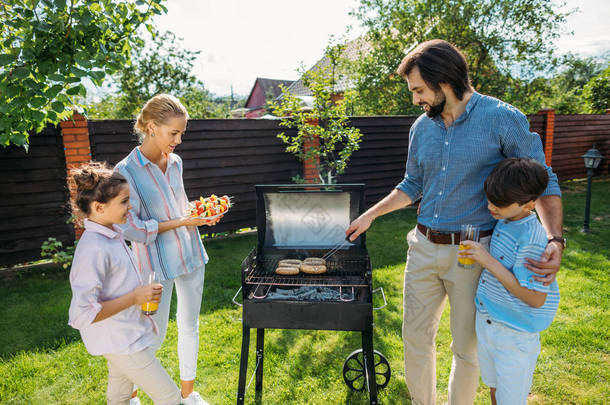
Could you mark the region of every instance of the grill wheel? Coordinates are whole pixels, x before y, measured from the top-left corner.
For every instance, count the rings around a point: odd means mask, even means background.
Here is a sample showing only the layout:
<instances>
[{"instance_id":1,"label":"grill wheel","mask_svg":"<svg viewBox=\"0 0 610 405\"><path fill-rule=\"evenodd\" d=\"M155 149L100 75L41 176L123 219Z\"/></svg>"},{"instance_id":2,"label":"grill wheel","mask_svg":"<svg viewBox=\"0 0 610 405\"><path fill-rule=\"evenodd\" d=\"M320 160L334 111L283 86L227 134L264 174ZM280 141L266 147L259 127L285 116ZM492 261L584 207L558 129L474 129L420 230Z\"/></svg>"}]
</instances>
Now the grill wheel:
<instances>
[{"instance_id":1,"label":"grill wheel","mask_svg":"<svg viewBox=\"0 0 610 405\"><path fill-rule=\"evenodd\" d=\"M343 371L343 377L346 384L351 390L358 391L362 391L366 388L366 384L364 360L363 349L358 349L349 355L344 362ZM383 354L376 350L373 351L374 364L377 386L378 389L382 389L386 387L389 382L391 375L391 371L389 363Z\"/></svg>"}]
</instances>

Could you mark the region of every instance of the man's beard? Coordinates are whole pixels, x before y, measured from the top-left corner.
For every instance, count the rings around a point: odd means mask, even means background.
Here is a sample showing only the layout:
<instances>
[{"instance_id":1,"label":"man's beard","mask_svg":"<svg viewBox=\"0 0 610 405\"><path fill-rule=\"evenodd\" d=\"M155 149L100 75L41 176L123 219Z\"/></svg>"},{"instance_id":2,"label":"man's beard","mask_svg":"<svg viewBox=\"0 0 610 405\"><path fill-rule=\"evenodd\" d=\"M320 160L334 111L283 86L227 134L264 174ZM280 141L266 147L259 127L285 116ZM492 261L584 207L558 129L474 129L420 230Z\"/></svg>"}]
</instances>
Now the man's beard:
<instances>
[{"instance_id":1,"label":"man's beard","mask_svg":"<svg viewBox=\"0 0 610 405\"><path fill-rule=\"evenodd\" d=\"M441 114L444 109L446 102L446 97L442 91L436 91L435 94L435 98L433 103L430 107L428 111L426 111L426 115L431 118L435 117Z\"/></svg>"}]
</instances>

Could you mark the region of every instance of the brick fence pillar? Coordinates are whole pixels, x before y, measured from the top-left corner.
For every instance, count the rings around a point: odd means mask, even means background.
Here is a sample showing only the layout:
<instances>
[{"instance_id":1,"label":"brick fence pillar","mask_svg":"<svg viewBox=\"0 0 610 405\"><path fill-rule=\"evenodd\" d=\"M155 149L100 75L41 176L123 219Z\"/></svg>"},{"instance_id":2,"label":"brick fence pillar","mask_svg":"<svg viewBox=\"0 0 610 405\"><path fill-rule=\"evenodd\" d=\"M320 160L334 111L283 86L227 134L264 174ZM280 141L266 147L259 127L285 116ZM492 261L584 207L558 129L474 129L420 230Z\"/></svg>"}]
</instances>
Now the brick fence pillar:
<instances>
[{"instance_id":1,"label":"brick fence pillar","mask_svg":"<svg viewBox=\"0 0 610 405\"><path fill-rule=\"evenodd\" d=\"M313 159L308 159L303 162L303 168L304 178L307 183L320 183L319 170L319 156L317 156ZM304 151L306 154L308 150L312 148L317 148L319 145L319 139L316 134L314 136L305 140L303 144ZM315 119L308 122L308 124L316 126L318 125L318 121L319 120Z\"/></svg>"},{"instance_id":2,"label":"brick fence pillar","mask_svg":"<svg viewBox=\"0 0 610 405\"><path fill-rule=\"evenodd\" d=\"M91 153L88 129L88 124L86 118L80 114L74 113L71 119L61 122L60 124L64 146L66 165L66 169L68 173L71 169L79 166L84 163L91 161ZM70 192L71 198L75 198L76 186L72 181L68 180L68 185ZM81 226L74 223L76 239L79 239L84 230Z\"/></svg>"},{"instance_id":3,"label":"brick fence pillar","mask_svg":"<svg viewBox=\"0 0 610 405\"><path fill-rule=\"evenodd\" d=\"M554 134L555 122L555 109L546 108L541 110L537 113L545 116L544 133L544 143L543 147L545 156L545 161L548 166L551 166L553 149Z\"/></svg>"}]
</instances>

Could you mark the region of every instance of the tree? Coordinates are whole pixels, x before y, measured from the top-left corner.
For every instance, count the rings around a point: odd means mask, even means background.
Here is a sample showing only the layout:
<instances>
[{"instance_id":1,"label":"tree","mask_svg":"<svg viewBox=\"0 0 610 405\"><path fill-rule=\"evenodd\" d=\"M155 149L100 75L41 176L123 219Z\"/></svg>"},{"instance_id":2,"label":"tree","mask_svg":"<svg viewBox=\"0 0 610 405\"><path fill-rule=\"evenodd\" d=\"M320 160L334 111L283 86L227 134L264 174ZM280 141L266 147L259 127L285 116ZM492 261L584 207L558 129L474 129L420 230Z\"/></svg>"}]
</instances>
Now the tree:
<instances>
[{"instance_id":1,"label":"tree","mask_svg":"<svg viewBox=\"0 0 610 405\"><path fill-rule=\"evenodd\" d=\"M303 108L303 100L292 94L285 86L281 85L282 93L280 101L269 103L274 115L283 117L280 126L297 129L296 135L281 133L277 136L287 145L286 151L294 154L302 161L319 161L317 169L322 183L331 184L335 182L336 176L343 173L347 167L347 163L353 152L359 149L361 134L359 130L348 125L348 109L353 100L354 94L353 90L345 90L341 97L337 97L337 83L339 78L338 67L342 45L329 45L325 53L330 64L305 71L300 69L304 86L311 90L313 97L313 106L309 108ZM305 148L306 143L311 146ZM296 177L295 181L301 180Z\"/></svg>"},{"instance_id":2,"label":"tree","mask_svg":"<svg viewBox=\"0 0 610 405\"><path fill-rule=\"evenodd\" d=\"M584 86L583 97L586 101L589 113L605 113L610 107L610 64L608 67L601 73L597 76L594 77Z\"/></svg>"},{"instance_id":3,"label":"tree","mask_svg":"<svg viewBox=\"0 0 610 405\"><path fill-rule=\"evenodd\" d=\"M39 132L48 123L55 124L70 115L72 107L79 106L75 96L86 96L86 90L81 81L88 77L98 86L102 84L106 76L115 72L127 63L133 46L142 42L136 32L141 25L153 29L147 22L152 15L167 12L162 0L135 1L121 0L10 0L0 2L0 36L0 144L6 146L10 144L27 145L30 132Z\"/></svg>"},{"instance_id":4,"label":"tree","mask_svg":"<svg viewBox=\"0 0 610 405\"><path fill-rule=\"evenodd\" d=\"M133 49L130 63L117 71L113 77L113 82L108 88L116 88L113 92L106 96L99 102L91 104L88 110L90 117L100 119L131 119L135 117L147 100L159 93L170 93L180 99L192 118L204 118L229 115L228 109L224 104L214 102L212 94L207 90L202 82L191 74L195 62L198 56L199 51L192 51L181 46L182 39L176 37L172 32L168 31L161 33L155 30L151 30L151 38L144 43L140 43Z\"/></svg>"},{"instance_id":5,"label":"tree","mask_svg":"<svg viewBox=\"0 0 610 405\"><path fill-rule=\"evenodd\" d=\"M585 113L589 112L583 92L583 88L592 78L601 73L603 69L607 64L603 62L604 57L599 58L595 57L581 58L571 54L567 54L562 59L562 61L555 74L547 80L547 89L543 92L537 95L541 103L541 107L545 107L554 108L558 114L572 114Z\"/></svg>"},{"instance_id":6,"label":"tree","mask_svg":"<svg viewBox=\"0 0 610 405\"><path fill-rule=\"evenodd\" d=\"M442 38L454 44L465 53L470 67L472 83L476 90L501 98L522 93L510 87L516 83L522 87L539 72L550 69L555 64L553 42L560 34L560 28L570 13L559 11L565 4L556 7L551 0L525 0L517 2L510 0L483 1L477 0L361 0L360 5L353 13L368 30L367 38L373 49L362 57L354 69L356 88L359 94L358 112L371 114L406 114L422 110L411 105L411 95L405 82L394 73L404 55L418 43L435 38ZM507 100L519 105L520 99Z\"/></svg>"},{"instance_id":7,"label":"tree","mask_svg":"<svg viewBox=\"0 0 610 405\"><path fill-rule=\"evenodd\" d=\"M515 80L509 87L514 93L509 95L505 100L517 100L516 104L526 113L534 113L543 108L554 108L558 114L576 114L589 112L583 91L585 84L601 72L606 64L607 56L582 58L568 53L559 59L558 67L553 71L550 77L540 77L528 82L524 80Z\"/></svg>"}]
</instances>

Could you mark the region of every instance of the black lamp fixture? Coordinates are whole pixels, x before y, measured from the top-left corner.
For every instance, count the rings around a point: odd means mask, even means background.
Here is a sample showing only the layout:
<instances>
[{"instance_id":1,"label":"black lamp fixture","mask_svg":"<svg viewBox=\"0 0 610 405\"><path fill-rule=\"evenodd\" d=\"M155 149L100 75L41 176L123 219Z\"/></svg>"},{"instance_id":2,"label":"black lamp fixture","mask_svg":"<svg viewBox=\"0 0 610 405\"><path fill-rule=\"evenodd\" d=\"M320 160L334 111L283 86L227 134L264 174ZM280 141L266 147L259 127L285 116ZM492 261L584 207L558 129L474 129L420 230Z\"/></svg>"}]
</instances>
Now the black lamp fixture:
<instances>
[{"instance_id":1,"label":"black lamp fixture","mask_svg":"<svg viewBox=\"0 0 610 405\"><path fill-rule=\"evenodd\" d=\"M594 147L588 150L582 157L584 161L585 167L586 169L591 170L597 169L604 158L604 156L596 149L594 144Z\"/></svg>"},{"instance_id":2,"label":"black lamp fixture","mask_svg":"<svg viewBox=\"0 0 610 405\"><path fill-rule=\"evenodd\" d=\"M590 210L591 189L592 183L593 171L598 168L604 158L604 156L596 149L594 144L593 148L589 149L582 157L584 161L585 168L587 169L587 191L586 198L585 215L583 227L582 232L590 232L589 226Z\"/></svg>"}]
</instances>

